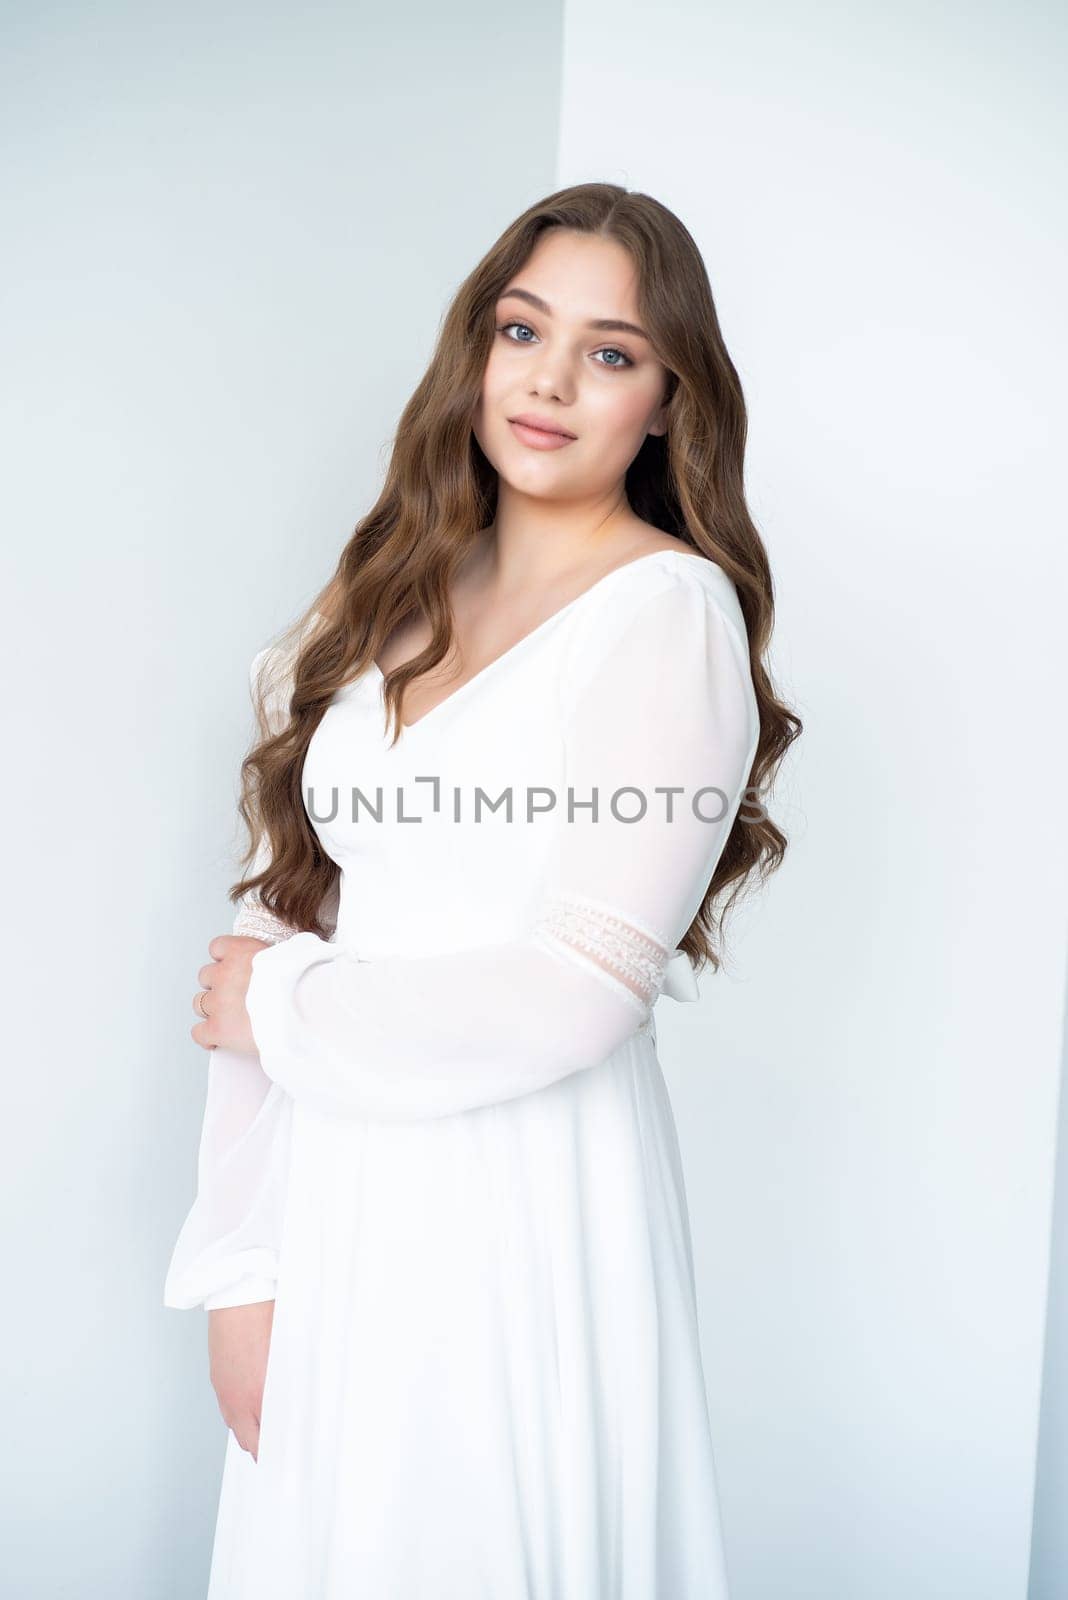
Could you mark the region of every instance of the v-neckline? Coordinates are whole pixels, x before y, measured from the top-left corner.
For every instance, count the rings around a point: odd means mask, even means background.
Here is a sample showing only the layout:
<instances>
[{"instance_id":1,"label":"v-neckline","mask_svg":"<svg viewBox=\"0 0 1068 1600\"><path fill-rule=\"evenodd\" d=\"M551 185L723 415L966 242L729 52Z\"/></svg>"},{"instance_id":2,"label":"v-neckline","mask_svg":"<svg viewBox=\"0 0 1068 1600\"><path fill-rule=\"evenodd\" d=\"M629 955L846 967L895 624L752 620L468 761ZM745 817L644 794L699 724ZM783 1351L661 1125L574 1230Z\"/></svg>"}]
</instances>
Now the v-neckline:
<instances>
[{"instance_id":1,"label":"v-neckline","mask_svg":"<svg viewBox=\"0 0 1068 1600\"><path fill-rule=\"evenodd\" d=\"M413 722L400 724L399 738L419 730L431 719L451 705L468 690L479 684L496 669L511 659L524 647L533 641L574 607L597 591L611 578L637 565L660 558L682 559L712 564L709 558L688 549L671 550L662 548L631 559L608 571L530 630ZM373 658L369 669L377 680L380 703L386 676Z\"/></svg>"}]
</instances>

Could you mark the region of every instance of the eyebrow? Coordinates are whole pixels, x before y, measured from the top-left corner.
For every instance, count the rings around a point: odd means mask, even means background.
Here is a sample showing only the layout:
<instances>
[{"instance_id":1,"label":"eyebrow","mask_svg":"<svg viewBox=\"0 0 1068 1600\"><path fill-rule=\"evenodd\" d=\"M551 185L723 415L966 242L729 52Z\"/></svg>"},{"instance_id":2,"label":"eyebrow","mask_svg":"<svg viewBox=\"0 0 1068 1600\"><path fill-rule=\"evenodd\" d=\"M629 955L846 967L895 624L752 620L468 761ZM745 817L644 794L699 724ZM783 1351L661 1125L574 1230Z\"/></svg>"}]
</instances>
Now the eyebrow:
<instances>
[{"instance_id":1,"label":"eyebrow","mask_svg":"<svg viewBox=\"0 0 1068 1600\"><path fill-rule=\"evenodd\" d=\"M649 336L642 328L630 322L618 319L602 318L588 320L587 328L604 331L626 332L647 340ZM503 292L499 298L518 298L524 300L537 309L548 315L552 316L551 307L543 299L531 292L514 286Z\"/></svg>"}]
</instances>

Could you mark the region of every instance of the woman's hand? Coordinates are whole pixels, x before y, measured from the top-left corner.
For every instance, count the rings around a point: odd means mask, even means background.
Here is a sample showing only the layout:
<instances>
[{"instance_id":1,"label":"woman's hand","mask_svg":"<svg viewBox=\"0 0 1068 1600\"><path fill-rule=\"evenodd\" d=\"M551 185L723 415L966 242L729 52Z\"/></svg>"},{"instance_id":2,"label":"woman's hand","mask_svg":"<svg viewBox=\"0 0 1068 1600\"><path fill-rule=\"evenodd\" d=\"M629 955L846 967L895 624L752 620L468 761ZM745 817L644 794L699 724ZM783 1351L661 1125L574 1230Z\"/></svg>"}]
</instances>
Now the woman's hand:
<instances>
[{"instance_id":1,"label":"woman's hand","mask_svg":"<svg viewBox=\"0 0 1068 1600\"><path fill-rule=\"evenodd\" d=\"M274 1300L215 1309L208 1312L210 1377L223 1418L241 1446L258 1462L260 1422L274 1311Z\"/></svg>"},{"instance_id":2,"label":"woman's hand","mask_svg":"<svg viewBox=\"0 0 1068 1600\"><path fill-rule=\"evenodd\" d=\"M197 978L202 987L193 1000L193 1008L200 1019L191 1030L191 1038L208 1051L220 1046L240 1052L256 1053L257 1049L245 1003L251 972L252 959L259 951L270 947L266 941L240 935L220 935L211 940L207 949L214 960L198 970Z\"/></svg>"}]
</instances>

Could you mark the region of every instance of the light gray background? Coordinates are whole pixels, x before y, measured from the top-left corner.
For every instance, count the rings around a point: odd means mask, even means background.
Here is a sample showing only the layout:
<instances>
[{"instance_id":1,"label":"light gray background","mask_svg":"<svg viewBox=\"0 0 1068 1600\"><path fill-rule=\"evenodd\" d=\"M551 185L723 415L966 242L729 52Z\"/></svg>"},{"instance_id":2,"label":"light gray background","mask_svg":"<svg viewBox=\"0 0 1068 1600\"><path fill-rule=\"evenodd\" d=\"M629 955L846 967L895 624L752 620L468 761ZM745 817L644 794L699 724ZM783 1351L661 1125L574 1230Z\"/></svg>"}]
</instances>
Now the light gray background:
<instances>
[{"instance_id":1,"label":"light gray background","mask_svg":"<svg viewBox=\"0 0 1068 1600\"><path fill-rule=\"evenodd\" d=\"M807 728L781 779L776 814L792 840L785 868L732 929L732 976L704 980L701 1006L660 1005L657 1028L683 1142L734 1600L1024 1600L1064 1593L1068 1178L1060 1191L1053 1293L1049 1278L1066 966L1064 516L1050 445L1063 436L1064 216L1057 181L1064 24L1042 5L642 5L574 0L561 11L477 6L6 6L2 9L2 484L7 608L7 1040L3 1496L0 1589L26 1600L195 1600L204 1593L225 1431L207 1381L205 1316L161 1307L166 1262L192 1195L206 1061L188 1036L196 970L231 917L238 767L250 730L246 669L254 652L315 593L379 481L395 419L424 366L447 297L508 220L541 193L593 177L648 190L675 208L699 241L751 411L747 485L779 588L773 671Z\"/></svg>"}]
</instances>

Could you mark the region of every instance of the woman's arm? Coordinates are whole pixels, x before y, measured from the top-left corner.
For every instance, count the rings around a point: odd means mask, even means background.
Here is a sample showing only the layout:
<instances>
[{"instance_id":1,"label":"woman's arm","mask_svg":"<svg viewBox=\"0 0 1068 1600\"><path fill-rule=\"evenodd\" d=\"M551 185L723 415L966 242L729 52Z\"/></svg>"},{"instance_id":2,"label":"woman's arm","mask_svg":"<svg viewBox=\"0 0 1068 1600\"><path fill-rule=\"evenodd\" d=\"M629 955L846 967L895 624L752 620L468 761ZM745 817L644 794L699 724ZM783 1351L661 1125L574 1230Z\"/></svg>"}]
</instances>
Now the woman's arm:
<instances>
[{"instance_id":1,"label":"woman's arm","mask_svg":"<svg viewBox=\"0 0 1068 1600\"><path fill-rule=\"evenodd\" d=\"M164 1305L182 1310L201 1306L209 1310L274 1299L280 1238L288 1171L291 1098L265 1075L257 1056L220 1047L208 1053L208 1081L198 1155L196 1198L177 1239L165 1282ZM267 912L252 891L239 904L231 931L276 945L292 937L296 930ZM323 907L323 922L328 927L337 910L334 891ZM262 871L270 857L263 841L252 866L255 873ZM258 652L249 672L254 687L268 652ZM268 724L274 727L284 708L268 699Z\"/></svg>"},{"instance_id":2,"label":"woman's arm","mask_svg":"<svg viewBox=\"0 0 1068 1600\"><path fill-rule=\"evenodd\" d=\"M759 732L746 640L701 576L671 571L656 588L626 589L614 610L585 630L565 678L567 777L576 804L575 821L562 821L541 905L525 936L508 942L437 955L364 961L306 931L253 956L246 1004L264 1072L291 1095L334 1114L402 1121L446 1115L530 1093L605 1059L645 1021L662 986L666 964L699 908L741 802ZM642 820L627 822L640 807L638 789L648 808ZM567 817L567 789L556 801L560 817ZM595 789L600 805L594 821L587 805ZM611 796L622 788L615 816Z\"/></svg>"}]
</instances>

